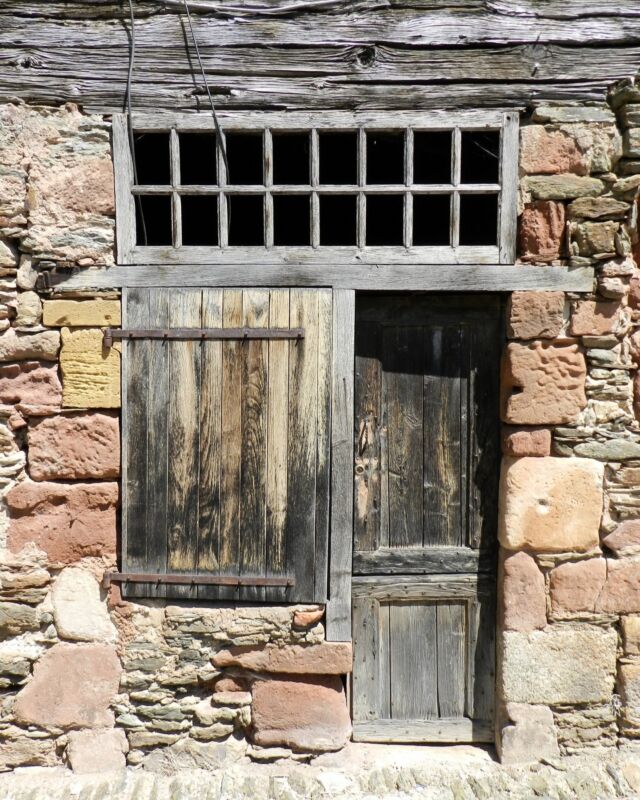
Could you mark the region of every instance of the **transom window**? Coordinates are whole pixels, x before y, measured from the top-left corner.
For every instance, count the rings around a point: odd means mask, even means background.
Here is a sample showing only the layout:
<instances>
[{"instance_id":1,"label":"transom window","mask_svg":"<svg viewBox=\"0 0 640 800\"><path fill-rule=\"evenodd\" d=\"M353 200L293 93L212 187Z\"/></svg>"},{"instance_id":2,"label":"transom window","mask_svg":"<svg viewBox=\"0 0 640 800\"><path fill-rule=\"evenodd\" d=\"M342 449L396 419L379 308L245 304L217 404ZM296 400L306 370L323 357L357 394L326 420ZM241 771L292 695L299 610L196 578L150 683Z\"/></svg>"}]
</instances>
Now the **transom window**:
<instances>
[{"instance_id":1,"label":"transom window","mask_svg":"<svg viewBox=\"0 0 640 800\"><path fill-rule=\"evenodd\" d=\"M503 263L513 260L513 231L517 143L517 115L495 112L457 115L398 113L360 114L291 112L221 115L225 153L218 145L212 119L206 115L184 115L169 120L142 115L133 118L134 161L131 155L124 116L114 121L118 207L119 259L121 263L182 262L186 263L235 262L259 258L267 263L328 261L348 263L402 262Z\"/></svg>"}]
</instances>

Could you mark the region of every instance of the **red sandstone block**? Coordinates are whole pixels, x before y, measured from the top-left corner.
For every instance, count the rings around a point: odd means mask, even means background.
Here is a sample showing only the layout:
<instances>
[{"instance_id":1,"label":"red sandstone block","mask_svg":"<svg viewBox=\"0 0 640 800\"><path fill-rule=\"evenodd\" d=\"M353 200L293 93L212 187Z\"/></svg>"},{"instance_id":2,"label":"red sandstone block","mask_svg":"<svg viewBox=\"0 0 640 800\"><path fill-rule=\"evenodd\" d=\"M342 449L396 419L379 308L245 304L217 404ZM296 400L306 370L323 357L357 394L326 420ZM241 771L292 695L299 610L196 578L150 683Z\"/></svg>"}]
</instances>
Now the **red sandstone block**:
<instances>
[{"instance_id":1,"label":"red sandstone block","mask_svg":"<svg viewBox=\"0 0 640 800\"><path fill-rule=\"evenodd\" d=\"M114 482L67 484L63 483L35 482L27 480L19 483L8 492L5 499L10 515L8 534L8 548L16 552L29 542L33 542L46 552L51 563L73 563L86 556L116 557L116 509L118 501L118 484Z\"/></svg>"},{"instance_id":2,"label":"red sandstone block","mask_svg":"<svg viewBox=\"0 0 640 800\"><path fill-rule=\"evenodd\" d=\"M268 644L261 647L238 646L218 651L211 659L214 666L219 669L233 667L258 672L296 674L334 674L338 675L350 673L352 669L352 650L351 643L324 642L313 645L286 645Z\"/></svg>"},{"instance_id":3,"label":"red sandstone block","mask_svg":"<svg viewBox=\"0 0 640 800\"><path fill-rule=\"evenodd\" d=\"M551 431L547 429L508 428L504 428L502 432L502 451L504 455L515 457L536 456L542 457L550 455L551 449Z\"/></svg>"},{"instance_id":4,"label":"red sandstone block","mask_svg":"<svg viewBox=\"0 0 640 800\"><path fill-rule=\"evenodd\" d=\"M607 559L607 577L601 594L596 605L596 611L615 614L640 613L640 561L625 559Z\"/></svg>"},{"instance_id":5,"label":"red sandstone block","mask_svg":"<svg viewBox=\"0 0 640 800\"><path fill-rule=\"evenodd\" d=\"M521 145L519 167L527 174L545 174L572 173L578 175L587 175L589 171L589 162L578 146L576 140L565 131L549 129L539 125L531 125L521 128Z\"/></svg>"},{"instance_id":6,"label":"red sandstone block","mask_svg":"<svg viewBox=\"0 0 640 800\"><path fill-rule=\"evenodd\" d=\"M113 478L119 476L120 454L119 422L117 416L103 413L80 413L69 415L58 415L33 422L28 433L28 459L30 476L36 480Z\"/></svg>"},{"instance_id":7,"label":"red sandstone block","mask_svg":"<svg viewBox=\"0 0 640 800\"><path fill-rule=\"evenodd\" d=\"M27 361L23 362L0 365L0 403L16 405L26 413L38 415L52 414L60 409L62 398L62 389L58 374L57 364L53 364L39 361Z\"/></svg>"},{"instance_id":8,"label":"red sandstone block","mask_svg":"<svg viewBox=\"0 0 640 800\"><path fill-rule=\"evenodd\" d=\"M593 558L576 562L567 562L556 567L550 572L550 591L552 614L560 617L570 614L595 611L596 603L604 585L607 571L605 558Z\"/></svg>"},{"instance_id":9,"label":"red sandstone block","mask_svg":"<svg viewBox=\"0 0 640 800\"><path fill-rule=\"evenodd\" d=\"M501 607L504 629L514 631L527 632L544 628L547 624L545 587L544 578L534 559L524 551L506 555L502 564Z\"/></svg>"},{"instance_id":10,"label":"red sandstone block","mask_svg":"<svg viewBox=\"0 0 640 800\"><path fill-rule=\"evenodd\" d=\"M570 327L571 334L575 336L594 335L598 336L615 332L619 322L621 307L617 302L606 302L586 300L577 302L572 311Z\"/></svg>"},{"instance_id":11,"label":"red sandstone block","mask_svg":"<svg viewBox=\"0 0 640 800\"><path fill-rule=\"evenodd\" d=\"M563 292L559 291L539 292L517 291L510 294L508 316L508 336L511 338L527 340L541 338L556 338L561 332L564 321L564 313L565 297Z\"/></svg>"},{"instance_id":12,"label":"red sandstone block","mask_svg":"<svg viewBox=\"0 0 640 800\"><path fill-rule=\"evenodd\" d=\"M518 239L518 252L523 261L548 263L559 258L563 250L563 244L566 213L564 204L557 201L538 200L525 205L519 220Z\"/></svg>"}]
</instances>

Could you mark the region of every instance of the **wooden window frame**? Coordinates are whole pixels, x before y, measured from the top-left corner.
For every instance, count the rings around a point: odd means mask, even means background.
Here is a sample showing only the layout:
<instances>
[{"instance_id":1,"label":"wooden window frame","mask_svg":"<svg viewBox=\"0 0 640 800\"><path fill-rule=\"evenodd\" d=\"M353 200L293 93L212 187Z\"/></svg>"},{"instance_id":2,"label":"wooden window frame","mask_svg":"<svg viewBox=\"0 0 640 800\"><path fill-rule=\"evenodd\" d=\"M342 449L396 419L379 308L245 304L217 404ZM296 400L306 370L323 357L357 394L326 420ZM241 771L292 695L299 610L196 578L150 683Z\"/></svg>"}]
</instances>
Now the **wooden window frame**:
<instances>
[{"instance_id":1,"label":"wooden window frame","mask_svg":"<svg viewBox=\"0 0 640 800\"><path fill-rule=\"evenodd\" d=\"M451 113L386 111L374 112L220 112L219 117L223 132L263 132L264 182L259 187L227 184L225 163L219 148L217 154L218 185L184 187L179 184L180 166L179 132L216 133L210 114L134 114L132 126L135 132L169 132L171 185L135 187L129 141L127 115L118 113L113 119L114 165L116 180L116 222L118 263L132 265L155 264L236 264L287 265L294 263L309 265L350 264L356 265L393 264L512 264L515 258L518 140L518 112L487 110ZM357 183L343 186L322 186L320 194L318 132L356 130L359 138ZM388 130L406 130L404 183L395 185L368 185L365 180L366 132ZM452 131L452 181L448 184L413 185L413 131ZM461 131L501 131L499 181L495 184L463 184L461 180ZM287 185L273 187L272 132L311 132L311 165L309 186ZM405 197L404 226L404 244L400 246L365 246L365 198L367 194L399 194ZM411 194L451 195L450 246L412 246ZM319 195L329 193L354 195L358 198L357 247L320 246L319 215ZM265 194L265 247L228 246L227 238L227 196L256 193ZM311 244L307 246L273 246L273 195L302 193L311 197ZM495 194L499 197L497 244L489 246L459 245L460 195ZM181 246L180 195L220 196L218 220L218 246ZM155 195L171 195L173 238L179 245L161 246L141 246L136 244L135 223L135 196Z\"/></svg>"}]
</instances>

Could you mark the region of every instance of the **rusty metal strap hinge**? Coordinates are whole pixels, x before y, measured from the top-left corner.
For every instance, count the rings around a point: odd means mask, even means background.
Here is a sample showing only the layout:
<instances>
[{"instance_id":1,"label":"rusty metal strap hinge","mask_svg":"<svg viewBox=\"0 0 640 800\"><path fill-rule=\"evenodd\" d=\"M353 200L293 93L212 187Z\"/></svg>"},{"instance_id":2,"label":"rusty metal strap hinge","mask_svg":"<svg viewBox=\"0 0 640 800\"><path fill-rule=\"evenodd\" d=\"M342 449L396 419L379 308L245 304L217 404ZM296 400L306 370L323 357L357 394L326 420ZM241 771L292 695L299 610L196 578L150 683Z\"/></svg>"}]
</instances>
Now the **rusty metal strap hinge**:
<instances>
[{"instance_id":1,"label":"rusty metal strap hinge","mask_svg":"<svg viewBox=\"0 0 640 800\"><path fill-rule=\"evenodd\" d=\"M148 330L144 329L124 329L107 327L104 331L103 341L104 347L112 347L114 339L126 340L141 339L174 340L254 340L258 339L295 340L303 339L305 335L305 328L177 328Z\"/></svg>"},{"instance_id":2,"label":"rusty metal strap hinge","mask_svg":"<svg viewBox=\"0 0 640 800\"><path fill-rule=\"evenodd\" d=\"M173 585L211 585L230 586L237 588L249 586L280 587L288 588L295 586L295 577L277 577L219 576L188 574L150 573L106 572L103 577L102 584L103 588L108 589L111 583L139 583Z\"/></svg>"}]
</instances>

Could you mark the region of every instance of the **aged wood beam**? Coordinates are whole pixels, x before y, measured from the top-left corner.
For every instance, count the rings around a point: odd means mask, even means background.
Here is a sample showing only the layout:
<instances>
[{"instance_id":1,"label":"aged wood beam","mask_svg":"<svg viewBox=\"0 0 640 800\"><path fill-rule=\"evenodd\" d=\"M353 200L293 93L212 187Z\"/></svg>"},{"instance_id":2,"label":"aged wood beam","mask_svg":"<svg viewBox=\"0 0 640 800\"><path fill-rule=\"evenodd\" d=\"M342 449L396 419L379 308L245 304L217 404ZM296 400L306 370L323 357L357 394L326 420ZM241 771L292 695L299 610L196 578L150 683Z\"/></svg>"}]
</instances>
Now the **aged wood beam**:
<instances>
[{"instance_id":1,"label":"aged wood beam","mask_svg":"<svg viewBox=\"0 0 640 800\"><path fill-rule=\"evenodd\" d=\"M275 286L328 287L369 291L389 290L424 291L471 291L504 292L518 290L558 290L578 292L593 291L594 271L590 268L490 265L412 265L384 264L360 266L335 264L317 265L249 265L241 269L236 265L195 265L152 265L116 266L105 268L81 268L41 273L39 286L60 291L75 291L83 289L116 289L126 287L172 287Z\"/></svg>"}]
</instances>

